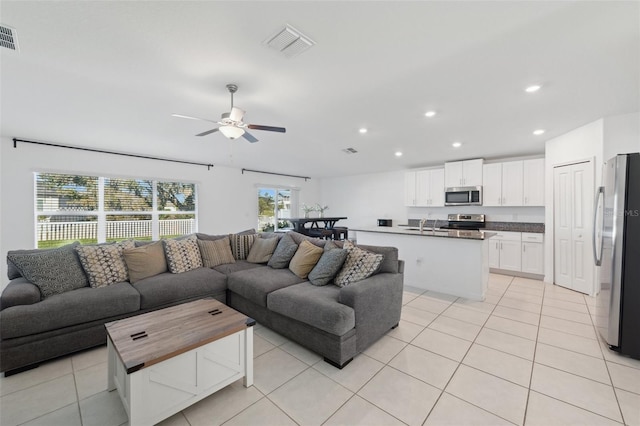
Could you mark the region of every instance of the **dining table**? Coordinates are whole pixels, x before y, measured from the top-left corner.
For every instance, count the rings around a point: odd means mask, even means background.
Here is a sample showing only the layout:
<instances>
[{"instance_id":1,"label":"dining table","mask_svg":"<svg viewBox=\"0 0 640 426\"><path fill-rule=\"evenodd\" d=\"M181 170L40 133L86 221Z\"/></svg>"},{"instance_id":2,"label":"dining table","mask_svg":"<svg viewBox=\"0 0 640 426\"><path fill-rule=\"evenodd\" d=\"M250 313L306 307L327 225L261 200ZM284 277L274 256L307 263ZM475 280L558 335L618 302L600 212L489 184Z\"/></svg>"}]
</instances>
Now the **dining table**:
<instances>
[{"instance_id":1,"label":"dining table","mask_svg":"<svg viewBox=\"0 0 640 426\"><path fill-rule=\"evenodd\" d=\"M294 231L307 235L314 230L330 229L334 228L336 223L340 220L349 219L346 217L306 217L304 218L287 218L286 220L292 223ZM307 228L305 225L309 223L310 224Z\"/></svg>"}]
</instances>

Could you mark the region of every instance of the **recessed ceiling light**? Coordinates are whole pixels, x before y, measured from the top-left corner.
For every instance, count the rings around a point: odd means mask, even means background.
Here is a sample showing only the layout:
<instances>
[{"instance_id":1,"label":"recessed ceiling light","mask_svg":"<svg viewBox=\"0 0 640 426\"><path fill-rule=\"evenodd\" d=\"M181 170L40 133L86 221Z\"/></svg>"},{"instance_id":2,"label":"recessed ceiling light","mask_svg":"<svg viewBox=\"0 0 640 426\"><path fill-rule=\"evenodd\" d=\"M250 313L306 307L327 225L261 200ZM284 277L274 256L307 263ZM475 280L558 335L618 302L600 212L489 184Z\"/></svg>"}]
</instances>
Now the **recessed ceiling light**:
<instances>
[{"instance_id":1,"label":"recessed ceiling light","mask_svg":"<svg viewBox=\"0 0 640 426\"><path fill-rule=\"evenodd\" d=\"M400 157L404 154L402 152L398 151L396 153L395 151L395 155L396 157Z\"/></svg>"},{"instance_id":2,"label":"recessed ceiling light","mask_svg":"<svg viewBox=\"0 0 640 426\"><path fill-rule=\"evenodd\" d=\"M452 143L452 145L454 148L458 148L462 146L462 143L460 142L456 142Z\"/></svg>"},{"instance_id":3,"label":"recessed ceiling light","mask_svg":"<svg viewBox=\"0 0 640 426\"><path fill-rule=\"evenodd\" d=\"M435 116L436 114L436 112L434 111L427 111L425 114L425 116L430 118Z\"/></svg>"},{"instance_id":4,"label":"recessed ceiling light","mask_svg":"<svg viewBox=\"0 0 640 426\"><path fill-rule=\"evenodd\" d=\"M525 91L528 93L533 93L538 91L542 86L540 85L532 85L525 88Z\"/></svg>"},{"instance_id":5,"label":"recessed ceiling light","mask_svg":"<svg viewBox=\"0 0 640 426\"><path fill-rule=\"evenodd\" d=\"M545 133L545 130L543 129L538 129L532 132L534 133L532 134L537 135L541 135Z\"/></svg>"},{"instance_id":6,"label":"recessed ceiling light","mask_svg":"<svg viewBox=\"0 0 640 426\"><path fill-rule=\"evenodd\" d=\"M367 133L368 130L365 128L360 128L359 131L359 133L363 134Z\"/></svg>"}]
</instances>

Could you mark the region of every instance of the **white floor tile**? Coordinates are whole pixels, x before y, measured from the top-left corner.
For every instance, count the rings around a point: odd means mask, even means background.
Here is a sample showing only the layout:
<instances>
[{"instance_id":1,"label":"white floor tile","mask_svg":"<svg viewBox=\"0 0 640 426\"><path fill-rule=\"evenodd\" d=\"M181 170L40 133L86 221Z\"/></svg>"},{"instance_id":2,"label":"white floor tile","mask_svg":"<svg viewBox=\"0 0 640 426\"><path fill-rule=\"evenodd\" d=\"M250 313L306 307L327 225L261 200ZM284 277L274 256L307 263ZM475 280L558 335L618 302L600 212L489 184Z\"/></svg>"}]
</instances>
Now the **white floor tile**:
<instances>
[{"instance_id":1,"label":"white floor tile","mask_svg":"<svg viewBox=\"0 0 640 426\"><path fill-rule=\"evenodd\" d=\"M538 327L528 324L492 315L488 320L485 327L524 338L535 341L537 335Z\"/></svg>"},{"instance_id":2,"label":"white floor tile","mask_svg":"<svg viewBox=\"0 0 640 426\"><path fill-rule=\"evenodd\" d=\"M541 327L539 331L538 342L558 347L583 354L595 357L602 357L601 351L597 341L592 339L579 336Z\"/></svg>"},{"instance_id":3,"label":"white floor tile","mask_svg":"<svg viewBox=\"0 0 640 426\"><path fill-rule=\"evenodd\" d=\"M102 363L75 372L75 379L79 401L97 393L107 390L108 367L106 363Z\"/></svg>"},{"instance_id":4,"label":"white floor tile","mask_svg":"<svg viewBox=\"0 0 640 426\"><path fill-rule=\"evenodd\" d=\"M625 424L631 426L640 426L640 395L619 389L615 389L617 397L624 419Z\"/></svg>"},{"instance_id":5,"label":"white floor tile","mask_svg":"<svg viewBox=\"0 0 640 426\"><path fill-rule=\"evenodd\" d=\"M299 424L310 425L320 425L341 407L351 397L353 393L314 369L308 369L270 394L269 399L282 409Z\"/></svg>"},{"instance_id":6,"label":"white floor tile","mask_svg":"<svg viewBox=\"0 0 640 426\"><path fill-rule=\"evenodd\" d=\"M190 426L188 421L182 412L179 412L155 425L158 426ZM128 422L125 426L129 426Z\"/></svg>"},{"instance_id":7,"label":"white floor tile","mask_svg":"<svg viewBox=\"0 0 640 426\"><path fill-rule=\"evenodd\" d=\"M427 327L437 316L437 314L408 306L403 306L401 314L401 319L410 322Z\"/></svg>"},{"instance_id":8,"label":"white floor tile","mask_svg":"<svg viewBox=\"0 0 640 426\"><path fill-rule=\"evenodd\" d=\"M619 424L607 418L591 412L536 392L530 392L525 426L564 426L568 425L583 426L605 426L609 425L613 426Z\"/></svg>"},{"instance_id":9,"label":"white floor tile","mask_svg":"<svg viewBox=\"0 0 640 426\"><path fill-rule=\"evenodd\" d=\"M502 296L503 295L491 294L487 292L485 295L485 299L484 302L490 304L497 305L500 300Z\"/></svg>"},{"instance_id":10,"label":"white floor tile","mask_svg":"<svg viewBox=\"0 0 640 426\"><path fill-rule=\"evenodd\" d=\"M482 408L500 417L519 425L523 425L528 389L502 379L467 366L461 364L446 389L447 392L474 405Z\"/></svg>"},{"instance_id":11,"label":"white floor tile","mask_svg":"<svg viewBox=\"0 0 640 426\"><path fill-rule=\"evenodd\" d=\"M530 295L537 296L542 296L544 291L541 287L530 286L522 284L519 284L514 281L510 286L508 290L510 292L517 292Z\"/></svg>"},{"instance_id":12,"label":"white floor tile","mask_svg":"<svg viewBox=\"0 0 640 426\"><path fill-rule=\"evenodd\" d=\"M537 326L539 324L540 316L539 314L529 312L525 311L504 306L497 306L493 313L494 316L497 316Z\"/></svg>"},{"instance_id":13,"label":"white floor tile","mask_svg":"<svg viewBox=\"0 0 640 426\"><path fill-rule=\"evenodd\" d=\"M544 288L545 284L542 280L523 277L514 277L512 283L518 285L525 285L536 288Z\"/></svg>"},{"instance_id":14,"label":"white floor tile","mask_svg":"<svg viewBox=\"0 0 640 426\"><path fill-rule=\"evenodd\" d=\"M421 425L424 421L440 394L440 390L419 380L390 367L385 367L368 383L359 391L358 395L409 425Z\"/></svg>"},{"instance_id":15,"label":"white floor tile","mask_svg":"<svg viewBox=\"0 0 640 426\"><path fill-rule=\"evenodd\" d=\"M280 346L279 348L294 356L298 359L309 365L312 365L324 359L323 357L311 351L296 343L289 341Z\"/></svg>"},{"instance_id":16,"label":"white floor tile","mask_svg":"<svg viewBox=\"0 0 640 426\"><path fill-rule=\"evenodd\" d=\"M633 359L627 356L622 355L615 351L611 350L601 337L598 340L598 341L602 349L602 353L604 357L607 361L622 365L633 368L640 369L640 360Z\"/></svg>"},{"instance_id":17,"label":"white floor tile","mask_svg":"<svg viewBox=\"0 0 640 426\"><path fill-rule=\"evenodd\" d=\"M355 395L332 416L323 426L343 426L347 425L352 426L403 426L404 423L360 397Z\"/></svg>"},{"instance_id":18,"label":"white floor tile","mask_svg":"<svg viewBox=\"0 0 640 426\"><path fill-rule=\"evenodd\" d=\"M72 373L7 395L0 398L0 424L4 426L17 425L44 415L50 413L77 401L74 379Z\"/></svg>"},{"instance_id":19,"label":"white floor tile","mask_svg":"<svg viewBox=\"0 0 640 426\"><path fill-rule=\"evenodd\" d=\"M254 341L254 359L272 349L276 346L261 337L255 332L253 337Z\"/></svg>"},{"instance_id":20,"label":"white floor tile","mask_svg":"<svg viewBox=\"0 0 640 426\"><path fill-rule=\"evenodd\" d=\"M440 389L444 388L458 366L458 363L454 361L439 355L411 345L409 345L400 352L388 365L391 366L403 372L421 380Z\"/></svg>"},{"instance_id":21,"label":"white floor tile","mask_svg":"<svg viewBox=\"0 0 640 426\"><path fill-rule=\"evenodd\" d=\"M407 304L406 306L413 308L418 309L437 314L440 314L450 306L450 302L444 302L423 296L419 296Z\"/></svg>"},{"instance_id":22,"label":"white floor tile","mask_svg":"<svg viewBox=\"0 0 640 426\"><path fill-rule=\"evenodd\" d=\"M498 305L512 308L536 314L540 313L542 305L534 303L527 302L520 300L506 297L502 297L499 302Z\"/></svg>"},{"instance_id":23,"label":"white floor tile","mask_svg":"<svg viewBox=\"0 0 640 426\"><path fill-rule=\"evenodd\" d=\"M212 395L187 408L182 412L188 421L190 425L195 426L201 425L214 426L219 425L230 419L262 398L263 394L254 386L246 388L242 385L242 380L238 380L232 384L218 391Z\"/></svg>"},{"instance_id":24,"label":"white floor tile","mask_svg":"<svg viewBox=\"0 0 640 426\"><path fill-rule=\"evenodd\" d=\"M294 426L297 424L271 401L267 398L263 398L256 403L252 405L224 424L228 426L263 425Z\"/></svg>"},{"instance_id":25,"label":"white floor tile","mask_svg":"<svg viewBox=\"0 0 640 426\"><path fill-rule=\"evenodd\" d=\"M431 299L435 301L438 301L446 303L452 303L457 300L457 296L455 296L447 294L434 291L427 291L420 296Z\"/></svg>"},{"instance_id":26,"label":"white floor tile","mask_svg":"<svg viewBox=\"0 0 640 426\"><path fill-rule=\"evenodd\" d=\"M357 392L363 386L379 371L384 367L384 364L364 354L359 354L351 362L341 369L339 369L325 362L319 362L312 367L325 375L353 392Z\"/></svg>"},{"instance_id":27,"label":"white floor tile","mask_svg":"<svg viewBox=\"0 0 640 426\"><path fill-rule=\"evenodd\" d=\"M485 426L514 425L512 423L474 405L473 405L445 392L442 395L427 419L424 426L471 426L475 425L480 426Z\"/></svg>"},{"instance_id":28,"label":"white floor tile","mask_svg":"<svg viewBox=\"0 0 640 426\"><path fill-rule=\"evenodd\" d=\"M386 335L408 343L412 341L425 327L420 325L409 322L402 320L400 320L398 327L389 331Z\"/></svg>"},{"instance_id":29,"label":"white floor tile","mask_svg":"<svg viewBox=\"0 0 640 426\"><path fill-rule=\"evenodd\" d=\"M289 341L287 338L266 327L263 327L255 331L255 333L275 346L279 346Z\"/></svg>"},{"instance_id":30,"label":"white floor tile","mask_svg":"<svg viewBox=\"0 0 640 426\"><path fill-rule=\"evenodd\" d=\"M79 402L83 426L119 426L126 422L128 418L118 394L116 391L111 392L105 391L83 400Z\"/></svg>"},{"instance_id":31,"label":"white floor tile","mask_svg":"<svg viewBox=\"0 0 640 426\"><path fill-rule=\"evenodd\" d=\"M614 363L607 362L607 365L614 387L638 394L640 395L640 370Z\"/></svg>"},{"instance_id":32,"label":"white floor tile","mask_svg":"<svg viewBox=\"0 0 640 426\"><path fill-rule=\"evenodd\" d=\"M481 330L481 326L473 324L449 317L445 316L440 316L430 324L428 328L436 330L446 334L449 334L466 340L473 341Z\"/></svg>"},{"instance_id":33,"label":"white floor tile","mask_svg":"<svg viewBox=\"0 0 640 426\"><path fill-rule=\"evenodd\" d=\"M405 285L403 287L403 292L411 293L416 295L417 296L422 294L426 292L426 291L427 290L416 287Z\"/></svg>"},{"instance_id":34,"label":"white floor tile","mask_svg":"<svg viewBox=\"0 0 640 426\"><path fill-rule=\"evenodd\" d=\"M442 315L462 321L470 323L481 326L485 323L490 314L487 312L483 312L462 308L456 305L457 304L452 304L449 308L442 313Z\"/></svg>"},{"instance_id":35,"label":"white floor tile","mask_svg":"<svg viewBox=\"0 0 640 426\"><path fill-rule=\"evenodd\" d=\"M402 304L405 305L413 300L417 297L418 297L418 294L413 293L405 291L404 290L403 295Z\"/></svg>"},{"instance_id":36,"label":"white floor tile","mask_svg":"<svg viewBox=\"0 0 640 426\"><path fill-rule=\"evenodd\" d=\"M496 305L497 301L495 303L491 303L487 300L483 301L480 301L462 298L458 298L454 303L454 305L464 308L480 311L480 312L491 313L494 309Z\"/></svg>"},{"instance_id":37,"label":"white floor tile","mask_svg":"<svg viewBox=\"0 0 640 426\"><path fill-rule=\"evenodd\" d=\"M535 304L542 305L543 297L541 296L533 295L516 291L508 290L504 293L504 297L508 298L522 301Z\"/></svg>"},{"instance_id":38,"label":"white floor tile","mask_svg":"<svg viewBox=\"0 0 640 426\"><path fill-rule=\"evenodd\" d=\"M3 396L50 380L56 378L72 373L72 366L70 357L60 359L46 362L36 368L29 370L7 377L0 377L0 396Z\"/></svg>"},{"instance_id":39,"label":"white floor tile","mask_svg":"<svg viewBox=\"0 0 640 426\"><path fill-rule=\"evenodd\" d=\"M549 298L577 303L584 303L584 294L567 289L561 287L556 285L552 285L545 288L545 299Z\"/></svg>"},{"instance_id":40,"label":"white floor tile","mask_svg":"<svg viewBox=\"0 0 640 426\"><path fill-rule=\"evenodd\" d=\"M614 392L613 387L536 363L533 370L531 389L543 394L596 413L621 423L622 419Z\"/></svg>"},{"instance_id":41,"label":"white floor tile","mask_svg":"<svg viewBox=\"0 0 640 426\"><path fill-rule=\"evenodd\" d=\"M475 343L479 344L529 360L533 360L536 343L535 341L516 336L512 334L504 333L500 331L484 328L477 337Z\"/></svg>"},{"instance_id":42,"label":"white floor tile","mask_svg":"<svg viewBox=\"0 0 640 426\"><path fill-rule=\"evenodd\" d=\"M405 347L407 343L391 337L384 336L367 349L363 353L375 359L384 364L387 363Z\"/></svg>"},{"instance_id":43,"label":"white floor tile","mask_svg":"<svg viewBox=\"0 0 640 426\"><path fill-rule=\"evenodd\" d=\"M308 365L289 354L278 348L274 349L262 355L254 360L254 386L261 392L266 395L303 371L308 368Z\"/></svg>"},{"instance_id":44,"label":"white floor tile","mask_svg":"<svg viewBox=\"0 0 640 426\"><path fill-rule=\"evenodd\" d=\"M543 304L542 314L548 316L576 322L587 325L588 326L592 326L592 322L589 313L583 313L567 310L564 308L559 308L551 306L547 304Z\"/></svg>"},{"instance_id":45,"label":"white floor tile","mask_svg":"<svg viewBox=\"0 0 640 426\"><path fill-rule=\"evenodd\" d=\"M596 340L597 338L594 327L593 326L563 319L547 316L543 314L540 321L540 327L554 330Z\"/></svg>"},{"instance_id":46,"label":"white floor tile","mask_svg":"<svg viewBox=\"0 0 640 426\"><path fill-rule=\"evenodd\" d=\"M427 328L410 344L430 351L456 361L461 361L471 344L471 342L446 334L433 330Z\"/></svg>"},{"instance_id":47,"label":"white floor tile","mask_svg":"<svg viewBox=\"0 0 640 426\"><path fill-rule=\"evenodd\" d=\"M74 371L76 371L84 369L94 365L107 362L107 349L106 345L95 348L86 350L72 355L71 359Z\"/></svg>"},{"instance_id":48,"label":"white floor tile","mask_svg":"<svg viewBox=\"0 0 640 426\"><path fill-rule=\"evenodd\" d=\"M71 404L52 412L23 424L23 426L82 426L78 403L73 403Z\"/></svg>"},{"instance_id":49,"label":"white floor tile","mask_svg":"<svg viewBox=\"0 0 640 426\"><path fill-rule=\"evenodd\" d=\"M588 311L587 306L583 301L582 303L572 302L550 298L546 298L543 302L543 305L565 310L575 312L586 314L589 314L589 309Z\"/></svg>"},{"instance_id":50,"label":"white floor tile","mask_svg":"<svg viewBox=\"0 0 640 426\"><path fill-rule=\"evenodd\" d=\"M529 387L532 366L532 362L528 360L483 346L474 343L463 360L463 364L473 367L477 369L525 387Z\"/></svg>"},{"instance_id":51,"label":"white floor tile","mask_svg":"<svg viewBox=\"0 0 640 426\"><path fill-rule=\"evenodd\" d=\"M605 363L603 359L586 355L576 352L549 345L539 342L536 349L536 355L535 359L536 363L542 364L551 367L571 373L593 380L609 385L611 385L611 381Z\"/></svg>"}]
</instances>

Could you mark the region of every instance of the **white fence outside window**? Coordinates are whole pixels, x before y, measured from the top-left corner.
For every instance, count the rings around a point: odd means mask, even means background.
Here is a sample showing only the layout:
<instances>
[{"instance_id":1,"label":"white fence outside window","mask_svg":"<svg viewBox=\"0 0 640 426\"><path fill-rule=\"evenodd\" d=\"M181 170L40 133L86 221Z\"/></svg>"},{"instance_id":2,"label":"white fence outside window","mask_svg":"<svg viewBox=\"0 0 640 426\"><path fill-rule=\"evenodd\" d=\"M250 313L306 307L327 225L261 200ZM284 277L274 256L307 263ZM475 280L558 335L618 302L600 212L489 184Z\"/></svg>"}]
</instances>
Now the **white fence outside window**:
<instances>
[{"instance_id":1,"label":"white fence outside window","mask_svg":"<svg viewBox=\"0 0 640 426\"><path fill-rule=\"evenodd\" d=\"M97 239L97 233L98 222L41 222L37 224L37 241L44 241L92 239ZM152 220L136 220L134 221L106 221L107 233L107 239L121 239L145 237L151 237L152 233ZM195 230L195 219L172 219L168 220L159 220L159 236L176 235L184 235L193 233Z\"/></svg>"}]
</instances>

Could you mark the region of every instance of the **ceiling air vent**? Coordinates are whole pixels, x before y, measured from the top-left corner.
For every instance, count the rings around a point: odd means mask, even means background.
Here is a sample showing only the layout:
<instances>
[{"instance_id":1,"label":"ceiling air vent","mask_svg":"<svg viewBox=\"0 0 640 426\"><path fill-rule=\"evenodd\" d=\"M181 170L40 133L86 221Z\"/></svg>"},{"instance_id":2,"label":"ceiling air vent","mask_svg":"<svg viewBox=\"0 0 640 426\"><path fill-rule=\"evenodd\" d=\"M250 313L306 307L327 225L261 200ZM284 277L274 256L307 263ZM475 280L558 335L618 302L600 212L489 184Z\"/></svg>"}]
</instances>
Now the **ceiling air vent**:
<instances>
[{"instance_id":1,"label":"ceiling air vent","mask_svg":"<svg viewBox=\"0 0 640 426\"><path fill-rule=\"evenodd\" d=\"M294 57L298 55L313 46L316 43L288 24L284 29L280 30L273 36L265 40L264 44L282 53L285 57L290 58Z\"/></svg>"},{"instance_id":2,"label":"ceiling air vent","mask_svg":"<svg viewBox=\"0 0 640 426\"><path fill-rule=\"evenodd\" d=\"M17 37L16 30L7 26L0 24L0 46L6 48L17 51L18 49Z\"/></svg>"},{"instance_id":3,"label":"ceiling air vent","mask_svg":"<svg viewBox=\"0 0 640 426\"><path fill-rule=\"evenodd\" d=\"M357 150L351 147L341 150L344 152L348 154L354 154L358 152Z\"/></svg>"}]
</instances>

